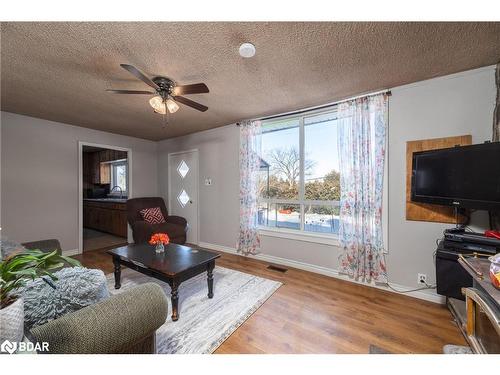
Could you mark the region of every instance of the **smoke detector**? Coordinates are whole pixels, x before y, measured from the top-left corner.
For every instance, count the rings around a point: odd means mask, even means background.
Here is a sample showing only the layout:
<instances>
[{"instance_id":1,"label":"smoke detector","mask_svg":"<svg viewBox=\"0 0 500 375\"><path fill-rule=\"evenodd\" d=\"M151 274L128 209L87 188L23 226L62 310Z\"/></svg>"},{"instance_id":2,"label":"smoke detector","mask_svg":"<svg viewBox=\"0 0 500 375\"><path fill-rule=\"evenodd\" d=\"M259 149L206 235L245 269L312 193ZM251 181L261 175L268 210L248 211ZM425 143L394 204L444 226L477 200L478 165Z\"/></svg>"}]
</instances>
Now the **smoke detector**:
<instances>
[{"instance_id":1,"label":"smoke detector","mask_svg":"<svg viewBox=\"0 0 500 375\"><path fill-rule=\"evenodd\" d=\"M239 49L239 53L242 57L246 58L250 58L254 56L256 52L255 46L253 44L249 43L244 43L240 45Z\"/></svg>"}]
</instances>

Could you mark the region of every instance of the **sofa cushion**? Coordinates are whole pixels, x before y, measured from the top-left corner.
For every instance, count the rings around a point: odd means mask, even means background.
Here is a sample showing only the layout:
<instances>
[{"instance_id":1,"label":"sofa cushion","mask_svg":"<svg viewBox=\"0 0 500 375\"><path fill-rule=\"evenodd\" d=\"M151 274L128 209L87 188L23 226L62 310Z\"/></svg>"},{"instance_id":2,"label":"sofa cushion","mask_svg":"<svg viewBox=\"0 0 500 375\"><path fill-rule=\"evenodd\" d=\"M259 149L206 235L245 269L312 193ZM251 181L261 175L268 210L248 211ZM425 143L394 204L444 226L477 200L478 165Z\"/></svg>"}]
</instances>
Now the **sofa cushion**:
<instances>
[{"instance_id":1,"label":"sofa cushion","mask_svg":"<svg viewBox=\"0 0 500 375\"><path fill-rule=\"evenodd\" d=\"M145 222L149 224L158 224L165 223L166 221L160 209L160 207L154 207L152 208L147 208L140 210L140 212Z\"/></svg>"},{"instance_id":2,"label":"sofa cushion","mask_svg":"<svg viewBox=\"0 0 500 375\"><path fill-rule=\"evenodd\" d=\"M55 287L55 289L41 278L30 281L22 288L18 289L16 293L22 295L24 300L25 320L25 326L29 329L46 323L68 313L76 311L82 308L96 303L109 297L109 293L107 286L106 278L102 270L94 269L90 269L79 267L72 267L63 269L54 273L58 280L51 281ZM44 278L50 280L46 275Z\"/></svg>"}]
</instances>

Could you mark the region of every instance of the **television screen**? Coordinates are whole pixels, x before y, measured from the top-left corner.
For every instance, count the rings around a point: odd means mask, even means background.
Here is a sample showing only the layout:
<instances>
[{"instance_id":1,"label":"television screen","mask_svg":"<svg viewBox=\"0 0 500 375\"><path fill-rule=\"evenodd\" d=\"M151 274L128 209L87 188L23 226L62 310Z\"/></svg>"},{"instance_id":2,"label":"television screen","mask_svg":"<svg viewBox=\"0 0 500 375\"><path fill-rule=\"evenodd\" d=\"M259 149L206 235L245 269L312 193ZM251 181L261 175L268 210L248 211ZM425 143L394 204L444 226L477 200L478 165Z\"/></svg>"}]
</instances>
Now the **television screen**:
<instances>
[{"instance_id":1,"label":"television screen","mask_svg":"<svg viewBox=\"0 0 500 375\"><path fill-rule=\"evenodd\" d=\"M415 202L421 202L489 210L500 210L500 142L499 142L426 151L413 153L411 200Z\"/></svg>"}]
</instances>

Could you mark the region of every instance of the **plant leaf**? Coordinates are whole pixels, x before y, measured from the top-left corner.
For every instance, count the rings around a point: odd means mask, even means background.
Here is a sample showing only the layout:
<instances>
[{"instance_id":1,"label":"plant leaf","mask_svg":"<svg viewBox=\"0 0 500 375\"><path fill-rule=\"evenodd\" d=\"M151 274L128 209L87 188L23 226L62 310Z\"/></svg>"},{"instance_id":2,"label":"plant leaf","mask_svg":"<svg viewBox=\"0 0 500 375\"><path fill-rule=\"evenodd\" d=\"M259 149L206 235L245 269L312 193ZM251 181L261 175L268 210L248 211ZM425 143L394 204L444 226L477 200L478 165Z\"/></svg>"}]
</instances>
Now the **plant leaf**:
<instances>
[{"instance_id":1,"label":"plant leaf","mask_svg":"<svg viewBox=\"0 0 500 375\"><path fill-rule=\"evenodd\" d=\"M10 271L7 273L14 275L23 276L27 276L33 278L37 277L37 273L36 269L32 268L28 269L26 269L15 271Z\"/></svg>"},{"instance_id":2,"label":"plant leaf","mask_svg":"<svg viewBox=\"0 0 500 375\"><path fill-rule=\"evenodd\" d=\"M81 266L81 263L77 260L73 258L64 256L61 256L66 262L74 267L77 267Z\"/></svg>"},{"instance_id":3,"label":"plant leaf","mask_svg":"<svg viewBox=\"0 0 500 375\"><path fill-rule=\"evenodd\" d=\"M60 262L56 263L48 264L46 268L48 270L52 270L58 268L60 268L64 266L64 263L63 262Z\"/></svg>"}]
</instances>

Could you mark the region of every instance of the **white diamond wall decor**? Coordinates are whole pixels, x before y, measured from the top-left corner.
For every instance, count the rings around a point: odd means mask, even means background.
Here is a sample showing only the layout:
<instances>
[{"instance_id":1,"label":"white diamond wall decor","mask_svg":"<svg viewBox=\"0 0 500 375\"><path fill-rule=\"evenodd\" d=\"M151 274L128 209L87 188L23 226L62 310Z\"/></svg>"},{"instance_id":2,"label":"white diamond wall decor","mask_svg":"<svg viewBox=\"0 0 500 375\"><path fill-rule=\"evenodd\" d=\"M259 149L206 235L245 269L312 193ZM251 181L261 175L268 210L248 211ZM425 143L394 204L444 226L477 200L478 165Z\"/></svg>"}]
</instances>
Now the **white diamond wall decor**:
<instances>
[{"instance_id":1,"label":"white diamond wall decor","mask_svg":"<svg viewBox=\"0 0 500 375\"><path fill-rule=\"evenodd\" d=\"M184 160L182 160L179 165L177 169L178 172L182 178L186 178L185 177L189 171L190 170L188 166Z\"/></svg>"},{"instance_id":2,"label":"white diamond wall decor","mask_svg":"<svg viewBox=\"0 0 500 375\"><path fill-rule=\"evenodd\" d=\"M184 206L189 202L190 198L189 196L184 189L183 189L177 198L182 207L186 207Z\"/></svg>"}]
</instances>

